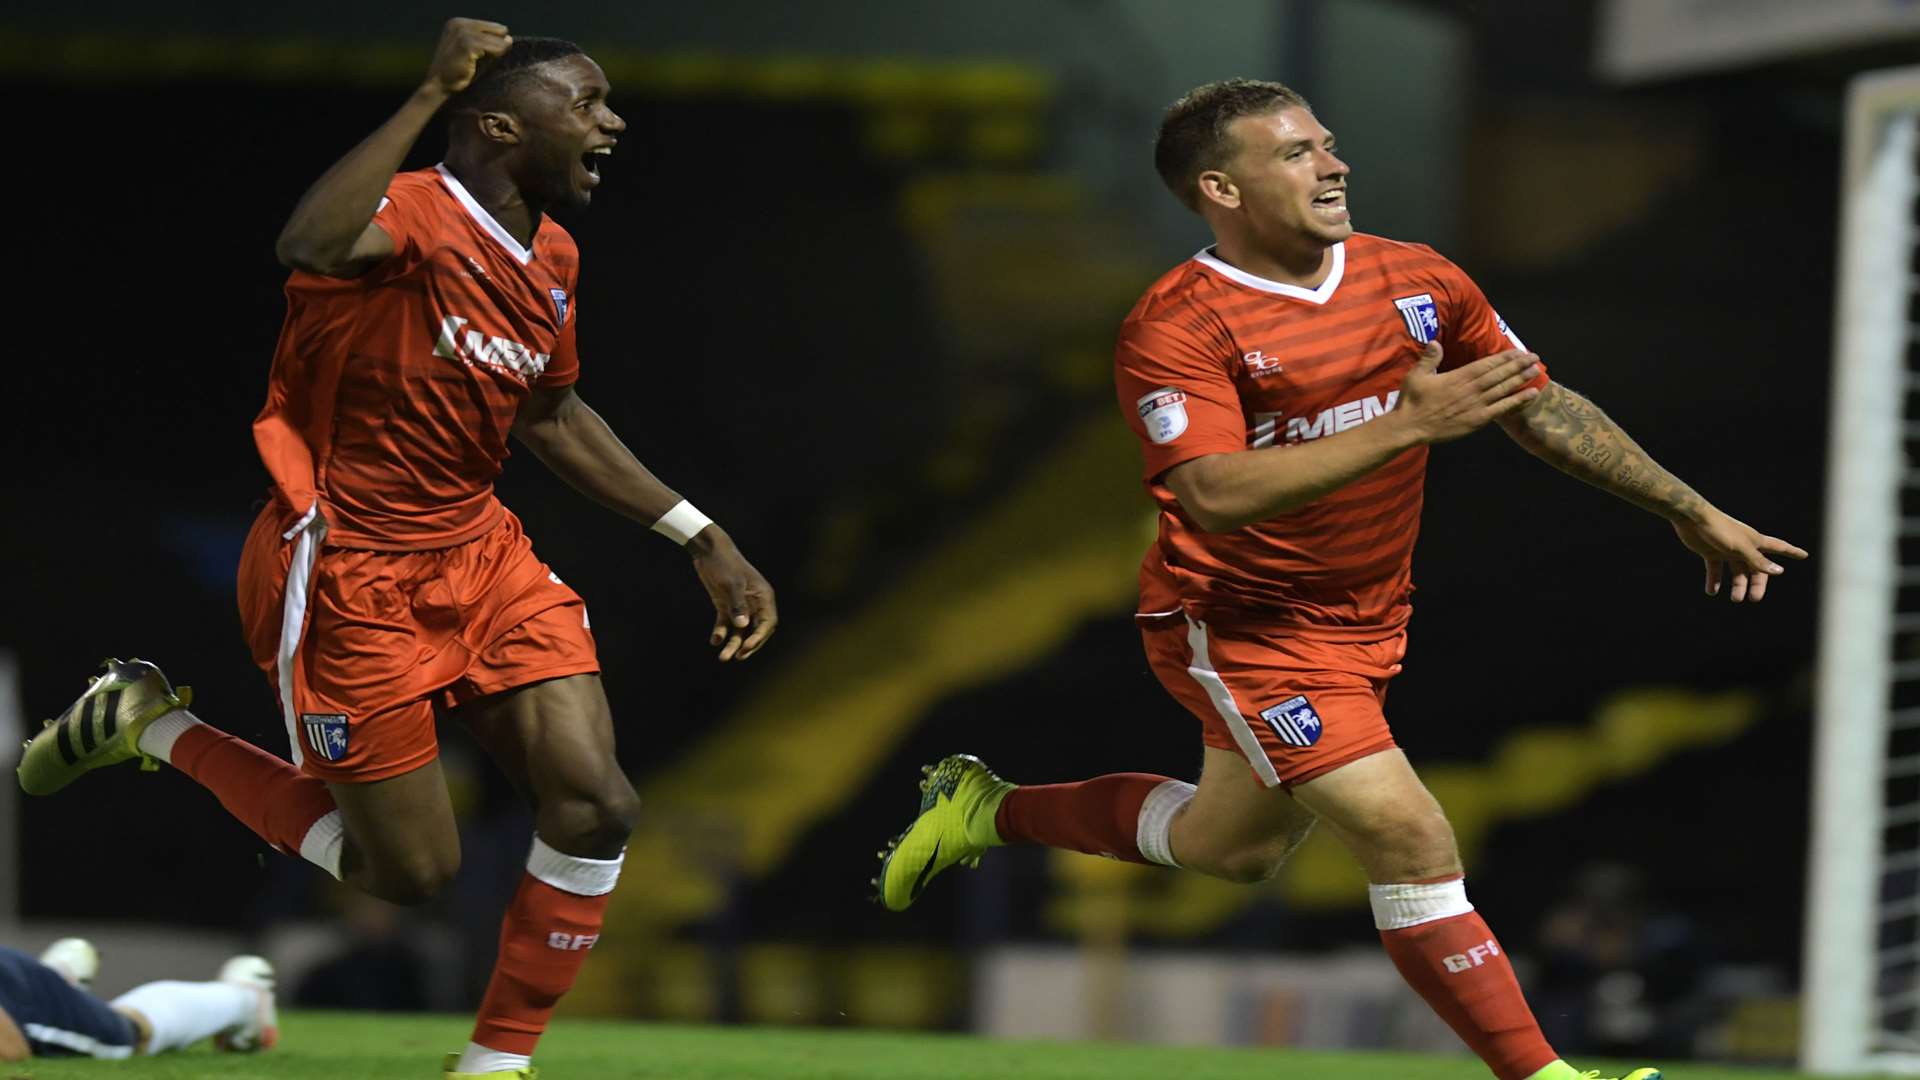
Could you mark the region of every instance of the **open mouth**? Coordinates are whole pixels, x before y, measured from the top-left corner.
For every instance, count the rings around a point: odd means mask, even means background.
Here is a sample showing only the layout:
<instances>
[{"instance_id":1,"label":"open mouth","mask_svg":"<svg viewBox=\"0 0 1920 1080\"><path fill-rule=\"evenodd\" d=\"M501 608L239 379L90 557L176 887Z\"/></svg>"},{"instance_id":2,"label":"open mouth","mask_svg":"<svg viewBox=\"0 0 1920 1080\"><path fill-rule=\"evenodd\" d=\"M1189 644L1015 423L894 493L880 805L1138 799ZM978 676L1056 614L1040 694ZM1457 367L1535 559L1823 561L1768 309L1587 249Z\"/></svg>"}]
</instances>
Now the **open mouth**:
<instances>
[{"instance_id":1,"label":"open mouth","mask_svg":"<svg viewBox=\"0 0 1920 1080\"><path fill-rule=\"evenodd\" d=\"M1311 200L1312 211L1323 219L1333 223L1343 223L1348 221L1350 217L1346 203L1346 192L1344 188L1337 188L1322 193Z\"/></svg>"},{"instance_id":2,"label":"open mouth","mask_svg":"<svg viewBox=\"0 0 1920 1080\"><path fill-rule=\"evenodd\" d=\"M593 183L597 183L600 178L599 168L602 161L612 154L612 146L601 146L590 150L582 154L580 158L581 165Z\"/></svg>"}]
</instances>

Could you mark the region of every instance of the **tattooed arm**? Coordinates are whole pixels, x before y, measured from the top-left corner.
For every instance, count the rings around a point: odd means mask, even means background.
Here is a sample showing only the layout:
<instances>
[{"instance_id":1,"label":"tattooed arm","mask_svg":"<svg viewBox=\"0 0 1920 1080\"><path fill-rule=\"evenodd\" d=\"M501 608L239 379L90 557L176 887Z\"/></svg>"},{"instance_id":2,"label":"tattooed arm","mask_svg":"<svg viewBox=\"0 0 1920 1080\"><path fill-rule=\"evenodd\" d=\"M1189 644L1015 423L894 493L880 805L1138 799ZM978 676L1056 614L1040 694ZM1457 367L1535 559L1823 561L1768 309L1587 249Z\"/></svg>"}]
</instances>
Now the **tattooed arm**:
<instances>
[{"instance_id":1,"label":"tattooed arm","mask_svg":"<svg viewBox=\"0 0 1920 1080\"><path fill-rule=\"evenodd\" d=\"M1706 594L1717 596L1726 570L1732 568L1732 601L1762 600L1769 578L1784 572L1775 557L1804 559L1808 553L1794 545L1761 533L1722 512L1657 463L1594 403L1557 383L1550 383L1536 400L1498 421L1512 438L1531 453L1564 472L1669 520L1683 545L1701 557L1706 566Z\"/></svg>"}]
</instances>

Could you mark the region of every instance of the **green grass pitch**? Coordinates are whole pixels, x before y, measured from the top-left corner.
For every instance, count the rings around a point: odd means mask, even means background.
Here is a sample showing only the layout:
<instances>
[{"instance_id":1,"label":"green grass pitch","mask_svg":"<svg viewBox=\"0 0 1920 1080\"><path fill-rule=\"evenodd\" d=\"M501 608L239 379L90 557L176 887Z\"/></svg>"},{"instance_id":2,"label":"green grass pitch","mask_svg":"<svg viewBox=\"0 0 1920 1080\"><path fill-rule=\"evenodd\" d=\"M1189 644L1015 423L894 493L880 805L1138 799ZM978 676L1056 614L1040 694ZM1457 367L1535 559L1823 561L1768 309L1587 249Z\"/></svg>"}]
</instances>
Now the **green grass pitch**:
<instances>
[{"instance_id":1,"label":"green grass pitch","mask_svg":"<svg viewBox=\"0 0 1920 1080\"><path fill-rule=\"evenodd\" d=\"M1168 1080L1487 1080L1486 1071L1470 1058L1317 1053L1278 1050L1179 1048L1098 1043L1001 1042L969 1037L788 1028L721 1028L592 1021L561 1021L544 1038L538 1060L543 1080L883 1080ZM260 1055L223 1055L204 1049L122 1062L42 1059L0 1068L0 1080L60 1080L115 1077L166 1080L437 1080L440 1055L465 1044L470 1022L466 1017L301 1012L284 1015L280 1048ZM1676 1063L1666 1071L1671 1080L1796 1080L1798 1073Z\"/></svg>"}]
</instances>

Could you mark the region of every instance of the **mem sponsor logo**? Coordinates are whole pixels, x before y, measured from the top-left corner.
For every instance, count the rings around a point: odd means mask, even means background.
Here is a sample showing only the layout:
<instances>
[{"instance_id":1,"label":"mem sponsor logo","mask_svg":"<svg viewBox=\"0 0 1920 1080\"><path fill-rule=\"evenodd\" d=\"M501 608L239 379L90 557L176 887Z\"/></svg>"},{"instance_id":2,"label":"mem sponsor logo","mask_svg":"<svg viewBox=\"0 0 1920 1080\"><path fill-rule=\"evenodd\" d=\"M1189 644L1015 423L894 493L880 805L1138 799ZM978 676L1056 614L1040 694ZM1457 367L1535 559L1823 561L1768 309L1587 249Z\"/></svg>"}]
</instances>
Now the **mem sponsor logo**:
<instances>
[{"instance_id":1,"label":"mem sponsor logo","mask_svg":"<svg viewBox=\"0 0 1920 1080\"><path fill-rule=\"evenodd\" d=\"M600 934L570 934L562 932L550 932L547 943L549 948L564 951L578 951L591 949L600 938Z\"/></svg>"},{"instance_id":2,"label":"mem sponsor logo","mask_svg":"<svg viewBox=\"0 0 1920 1080\"><path fill-rule=\"evenodd\" d=\"M1401 393L1395 389L1382 397L1370 396L1336 405L1310 418L1302 416L1288 418L1280 412L1257 412L1253 414L1254 423L1250 448L1262 448L1280 443L1294 444L1341 432L1378 418L1396 407Z\"/></svg>"},{"instance_id":3,"label":"mem sponsor logo","mask_svg":"<svg viewBox=\"0 0 1920 1080\"><path fill-rule=\"evenodd\" d=\"M433 354L443 358L460 360L470 366L482 365L512 375L524 383L530 382L542 373L550 358L549 354L535 352L519 342L465 329L470 320L457 316L446 316L441 321L440 333Z\"/></svg>"},{"instance_id":4,"label":"mem sponsor logo","mask_svg":"<svg viewBox=\"0 0 1920 1080\"><path fill-rule=\"evenodd\" d=\"M1443 963L1449 973L1463 973L1485 964L1488 959L1501 955L1500 950L1494 940L1490 939L1483 944L1474 946L1464 953L1449 955L1443 959Z\"/></svg>"}]
</instances>

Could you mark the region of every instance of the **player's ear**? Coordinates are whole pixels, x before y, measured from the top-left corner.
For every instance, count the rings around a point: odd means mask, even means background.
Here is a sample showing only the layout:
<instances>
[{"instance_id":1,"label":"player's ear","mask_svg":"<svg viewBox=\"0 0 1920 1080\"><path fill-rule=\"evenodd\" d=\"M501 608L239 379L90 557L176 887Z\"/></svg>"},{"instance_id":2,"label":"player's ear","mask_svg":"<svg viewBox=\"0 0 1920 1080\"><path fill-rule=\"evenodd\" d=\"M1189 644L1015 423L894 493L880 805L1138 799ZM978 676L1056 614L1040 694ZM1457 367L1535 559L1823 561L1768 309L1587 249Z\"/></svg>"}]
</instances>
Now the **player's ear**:
<instances>
[{"instance_id":1,"label":"player's ear","mask_svg":"<svg viewBox=\"0 0 1920 1080\"><path fill-rule=\"evenodd\" d=\"M1203 203L1209 202L1228 209L1238 209L1241 205L1241 195L1232 178L1222 171L1210 170L1201 173L1196 180Z\"/></svg>"},{"instance_id":2,"label":"player's ear","mask_svg":"<svg viewBox=\"0 0 1920 1080\"><path fill-rule=\"evenodd\" d=\"M478 115L477 121L481 134L487 139L509 145L516 144L520 141L521 129L517 118L510 113L502 112L483 112Z\"/></svg>"}]
</instances>

